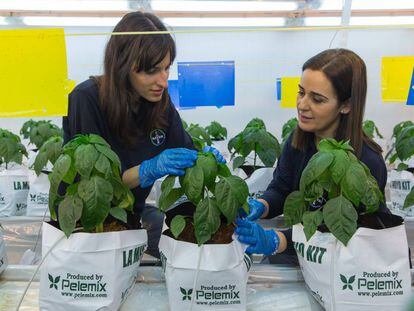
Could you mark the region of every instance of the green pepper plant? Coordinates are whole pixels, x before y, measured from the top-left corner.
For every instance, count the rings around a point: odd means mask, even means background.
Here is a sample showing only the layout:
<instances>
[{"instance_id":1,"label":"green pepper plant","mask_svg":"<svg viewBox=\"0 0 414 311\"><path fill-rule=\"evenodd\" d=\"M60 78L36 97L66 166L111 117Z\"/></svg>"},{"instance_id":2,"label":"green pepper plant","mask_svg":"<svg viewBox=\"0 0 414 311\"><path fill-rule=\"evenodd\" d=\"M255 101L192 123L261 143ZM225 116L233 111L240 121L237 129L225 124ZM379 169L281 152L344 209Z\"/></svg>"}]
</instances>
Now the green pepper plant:
<instances>
[{"instance_id":1,"label":"green pepper plant","mask_svg":"<svg viewBox=\"0 0 414 311\"><path fill-rule=\"evenodd\" d=\"M398 158L401 162L398 167L398 170L408 170L408 165L403 162L409 159L414 156L414 124L410 121L409 121L398 128L402 129L397 131L395 143L395 150L396 152L394 158ZM414 205L414 189L413 187L405 199L403 207L404 208Z\"/></svg>"},{"instance_id":2,"label":"green pepper plant","mask_svg":"<svg viewBox=\"0 0 414 311\"><path fill-rule=\"evenodd\" d=\"M23 156L28 156L26 149L21 142L20 137L5 129L0 129L0 165L5 164L7 170L8 164L13 163L22 164Z\"/></svg>"},{"instance_id":3,"label":"green pepper plant","mask_svg":"<svg viewBox=\"0 0 414 311\"><path fill-rule=\"evenodd\" d=\"M20 133L25 139L29 139L30 143L35 145L37 149L40 149L43 144L52 136L63 136L62 129L55 125L50 122L52 121L43 120L37 121L31 120L27 120L23 125L20 131Z\"/></svg>"},{"instance_id":4,"label":"green pepper plant","mask_svg":"<svg viewBox=\"0 0 414 311\"><path fill-rule=\"evenodd\" d=\"M170 226L170 230L174 237L178 238L188 223L192 223L194 227L196 240L199 246L205 243L219 230L224 218L228 225L233 222L237 216L239 207L248 208L246 202L248 195L248 188L243 179L232 175L226 165L217 162L213 154L200 152L195 165L191 168L187 168L184 176L179 177L180 188L174 188L175 183L177 176L168 176L163 182L161 186L161 193L159 206L160 210L165 212L172 204L185 194L190 201L196 206L192 216L176 215L172 220Z\"/></svg>"},{"instance_id":5,"label":"green pepper plant","mask_svg":"<svg viewBox=\"0 0 414 311\"><path fill-rule=\"evenodd\" d=\"M372 139L376 136L379 138L383 139L384 138L382 134L379 132L378 128L374 122L375 121L369 120L365 120L363 123L363 130L366 135Z\"/></svg>"},{"instance_id":6,"label":"green pepper plant","mask_svg":"<svg viewBox=\"0 0 414 311\"><path fill-rule=\"evenodd\" d=\"M324 224L336 238L346 245L357 229L358 214L369 214L377 211L381 202L384 202L384 197L368 167L357 159L352 148L348 142L338 142L334 139L323 139L318 146L319 150L310 160L302 173L299 190L289 194L285 201L284 212L286 224L290 226L303 222L305 236L309 240L316 231L319 225ZM310 204L327 194L327 202L314 211ZM360 210L360 204L364 205L366 209Z\"/></svg>"},{"instance_id":7,"label":"green pepper plant","mask_svg":"<svg viewBox=\"0 0 414 311\"><path fill-rule=\"evenodd\" d=\"M214 140L218 141L225 140L227 137L227 129L220 124L220 123L216 121L212 121L205 129L208 134L209 134L211 139Z\"/></svg>"},{"instance_id":8,"label":"green pepper plant","mask_svg":"<svg viewBox=\"0 0 414 311\"><path fill-rule=\"evenodd\" d=\"M386 157L385 155L385 160L389 160L389 163L392 164L399 158L404 156L404 154L400 154L400 157L397 153L396 148L397 141L400 141L400 146L401 144L401 140L399 139L399 135L407 128L414 126L414 123L411 121L403 121L394 126L393 131L392 138L393 144L390 150L388 151ZM406 169L406 165L404 163L400 163L398 170L402 170Z\"/></svg>"},{"instance_id":9,"label":"green pepper plant","mask_svg":"<svg viewBox=\"0 0 414 311\"><path fill-rule=\"evenodd\" d=\"M233 161L233 169L236 169L246 163L246 159L249 154L253 152L254 154L254 159L253 168L256 169L257 165L257 158L258 156L266 167L272 167L277 159L280 155L281 151L280 145L276 137L266 130L266 126L262 120L258 118L253 118L246 126L244 130L231 139L228 144L228 149L231 154L231 158Z\"/></svg>"},{"instance_id":10,"label":"green pepper plant","mask_svg":"<svg viewBox=\"0 0 414 311\"><path fill-rule=\"evenodd\" d=\"M62 153L55 162L49 178L51 184L49 195L49 208L52 219L58 221L60 227L67 237L77 228L82 227L84 232L103 232L103 224L109 215L125 223L127 222L127 211L132 211L134 198L128 187L122 182L120 171L121 164L119 158L104 139L97 135L78 135L64 146ZM66 187L64 195L58 191L61 183ZM58 209L58 217L55 210Z\"/></svg>"}]
</instances>

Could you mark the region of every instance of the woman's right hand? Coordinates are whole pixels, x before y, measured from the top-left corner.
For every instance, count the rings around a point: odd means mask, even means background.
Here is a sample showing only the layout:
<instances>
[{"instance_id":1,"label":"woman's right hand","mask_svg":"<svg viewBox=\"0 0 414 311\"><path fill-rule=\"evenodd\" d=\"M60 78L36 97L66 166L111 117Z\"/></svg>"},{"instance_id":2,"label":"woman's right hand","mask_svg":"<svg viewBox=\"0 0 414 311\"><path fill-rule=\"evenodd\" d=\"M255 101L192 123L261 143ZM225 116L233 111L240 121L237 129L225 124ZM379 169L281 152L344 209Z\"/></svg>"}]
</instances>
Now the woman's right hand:
<instances>
[{"instance_id":1,"label":"woman's right hand","mask_svg":"<svg viewBox=\"0 0 414 311\"><path fill-rule=\"evenodd\" d=\"M140 187L145 188L150 186L158 179L167 175L172 175L181 176L185 174L185 169L194 166L195 162L197 159L197 151L184 148L174 148L165 150L158 155L148 160L143 161L139 167L139 171Z\"/></svg>"},{"instance_id":2,"label":"woman's right hand","mask_svg":"<svg viewBox=\"0 0 414 311\"><path fill-rule=\"evenodd\" d=\"M237 228L236 226L235 232L238 236L238 240L242 243L249 245L247 249L246 248L246 253L251 254L253 253L258 254L270 255L276 253L279 247L280 239L277 233L273 229L268 230L264 230L260 225L254 222L250 221L246 219L242 219L238 218L236 221Z\"/></svg>"}]
</instances>

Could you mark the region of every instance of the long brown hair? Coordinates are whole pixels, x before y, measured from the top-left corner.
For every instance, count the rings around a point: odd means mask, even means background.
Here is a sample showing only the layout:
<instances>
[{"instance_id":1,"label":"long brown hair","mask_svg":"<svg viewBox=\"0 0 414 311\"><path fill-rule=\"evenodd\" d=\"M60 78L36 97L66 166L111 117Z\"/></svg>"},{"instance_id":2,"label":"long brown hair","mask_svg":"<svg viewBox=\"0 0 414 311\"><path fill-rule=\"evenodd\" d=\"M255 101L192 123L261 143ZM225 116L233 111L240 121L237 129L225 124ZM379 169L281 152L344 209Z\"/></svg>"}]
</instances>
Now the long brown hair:
<instances>
[{"instance_id":1,"label":"long brown hair","mask_svg":"<svg viewBox=\"0 0 414 311\"><path fill-rule=\"evenodd\" d=\"M311 58L303 64L302 71L308 69L323 72L333 85L340 106L348 102L350 106L350 112L347 114L341 114L338 128L336 134L335 139L340 140L349 140L351 145L354 149L357 156L361 157L362 147L364 142L376 152L382 153L381 147L365 134L362 127L364 113L366 101L367 83L366 67L364 62L358 55L351 51L346 49L330 49L322 52ZM297 149L304 151L314 140L315 136L314 133L303 131L298 125L293 135L292 146Z\"/></svg>"},{"instance_id":2,"label":"long brown hair","mask_svg":"<svg viewBox=\"0 0 414 311\"><path fill-rule=\"evenodd\" d=\"M98 84L99 90L101 107L107 117L110 130L125 146L132 146L141 138L155 128L165 128L167 124L166 111L170 103L168 92L164 91L161 101L156 103L149 103L136 92L130 81L130 71L136 65L136 72L147 71L162 61L169 52L171 64L174 60L176 55L175 42L170 34L151 34L149 35L112 35L107 44L104 59L104 74L98 77L94 77ZM115 27L113 32L134 32L167 31L165 25L153 14L140 12L133 12L125 15Z\"/></svg>"}]
</instances>

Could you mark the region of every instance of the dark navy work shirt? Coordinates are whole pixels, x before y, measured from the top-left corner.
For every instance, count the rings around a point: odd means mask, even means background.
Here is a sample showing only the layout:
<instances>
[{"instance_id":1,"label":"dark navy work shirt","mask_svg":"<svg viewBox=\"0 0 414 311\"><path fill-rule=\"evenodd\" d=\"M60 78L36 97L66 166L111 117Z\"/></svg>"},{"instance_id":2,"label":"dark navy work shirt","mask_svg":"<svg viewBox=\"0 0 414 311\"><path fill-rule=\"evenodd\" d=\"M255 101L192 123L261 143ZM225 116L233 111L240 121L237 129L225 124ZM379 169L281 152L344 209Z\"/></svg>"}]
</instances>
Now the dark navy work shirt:
<instances>
[{"instance_id":1,"label":"dark navy work shirt","mask_svg":"<svg viewBox=\"0 0 414 311\"><path fill-rule=\"evenodd\" d=\"M291 135L284 147L281 155L277 162L277 166L273 174L273 178L265 193L260 197L269 203L269 215L265 218L273 218L279 215L283 214L283 207L287 196L292 192L298 190L301 176L304 169L313 155L317 152L317 146L313 143L309 146L305 152L296 149L291 145L293 135ZM384 193L387 177L387 171L383 156L372 149L364 142L360 160L369 168L371 173L378 183L380 190ZM387 211L386 205L382 204L379 210Z\"/></svg>"},{"instance_id":2,"label":"dark navy work shirt","mask_svg":"<svg viewBox=\"0 0 414 311\"><path fill-rule=\"evenodd\" d=\"M183 128L180 116L171 102L166 112L168 125L166 129L155 129L144 139L138 139L135 145L127 148L110 132L107 117L100 108L99 91L96 83L94 79L89 79L78 85L70 94L69 99L68 116L63 118L64 142L65 144L77 134L97 134L103 137L120 158L122 174L126 170L140 164L142 161L147 160L157 155L166 149L182 147L194 149L191 138ZM139 186L131 190L135 197L135 202L134 211L139 214L145 204L145 200L149 194L151 187L143 188Z\"/></svg>"}]
</instances>

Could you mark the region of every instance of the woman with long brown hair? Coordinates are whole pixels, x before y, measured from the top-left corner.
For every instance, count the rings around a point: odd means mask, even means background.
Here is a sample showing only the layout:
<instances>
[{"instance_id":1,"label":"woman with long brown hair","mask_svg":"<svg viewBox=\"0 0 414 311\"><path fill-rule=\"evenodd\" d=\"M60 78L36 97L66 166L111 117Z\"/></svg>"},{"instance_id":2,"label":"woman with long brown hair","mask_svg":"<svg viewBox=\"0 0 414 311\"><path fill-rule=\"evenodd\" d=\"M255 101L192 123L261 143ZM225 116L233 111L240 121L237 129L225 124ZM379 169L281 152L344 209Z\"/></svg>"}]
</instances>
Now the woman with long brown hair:
<instances>
[{"instance_id":1,"label":"woman with long brown hair","mask_svg":"<svg viewBox=\"0 0 414 311\"><path fill-rule=\"evenodd\" d=\"M362 127L367 89L366 67L364 61L352 51L344 49L329 49L318 54L304 63L297 97L298 126L288 140L278 161L272 180L264 194L257 200L249 201L250 211L247 217L238 221L237 233L240 241L250 245L247 252L269 254L284 252L290 239L290 230L284 233L272 230L265 230L252 221L262 218L272 218L283 214L283 208L286 197L292 192L299 189L299 184L302 173L310 159L317 151L317 143L324 138L334 138L338 140L349 141L359 159L366 164L377 181L380 189L384 193L387 176L386 168L381 148L363 132ZM313 203L317 209L326 202L326 198L322 197ZM379 209L387 210L383 203ZM293 248L288 253L295 254Z\"/></svg>"},{"instance_id":2,"label":"woman with long brown hair","mask_svg":"<svg viewBox=\"0 0 414 311\"><path fill-rule=\"evenodd\" d=\"M159 256L157 245L161 232L163 217L156 209L145 206L145 201L155 180L167 175L183 175L187 167L193 166L197 158L197 152L194 148L191 138L183 128L181 119L168 94L168 80L170 67L176 57L176 46L172 37L169 33L155 34L121 34L125 32L153 32L168 31L163 23L155 16L149 13L133 12L124 16L114 29L115 34L111 36L105 50L103 75L92 77L78 85L69 96L69 105L68 116L63 118L64 139L65 143L78 134L97 134L103 137L117 154L121 160L123 181L130 187L135 197L134 214L128 217L128 224L136 227L139 223L141 216L149 218L147 222L143 218L143 225L147 228L149 239L148 252L155 256ZM210 147L204 151L212 151L216 156L218 161L224 161L218 151Z\"/></svg>"}]
</instances>

